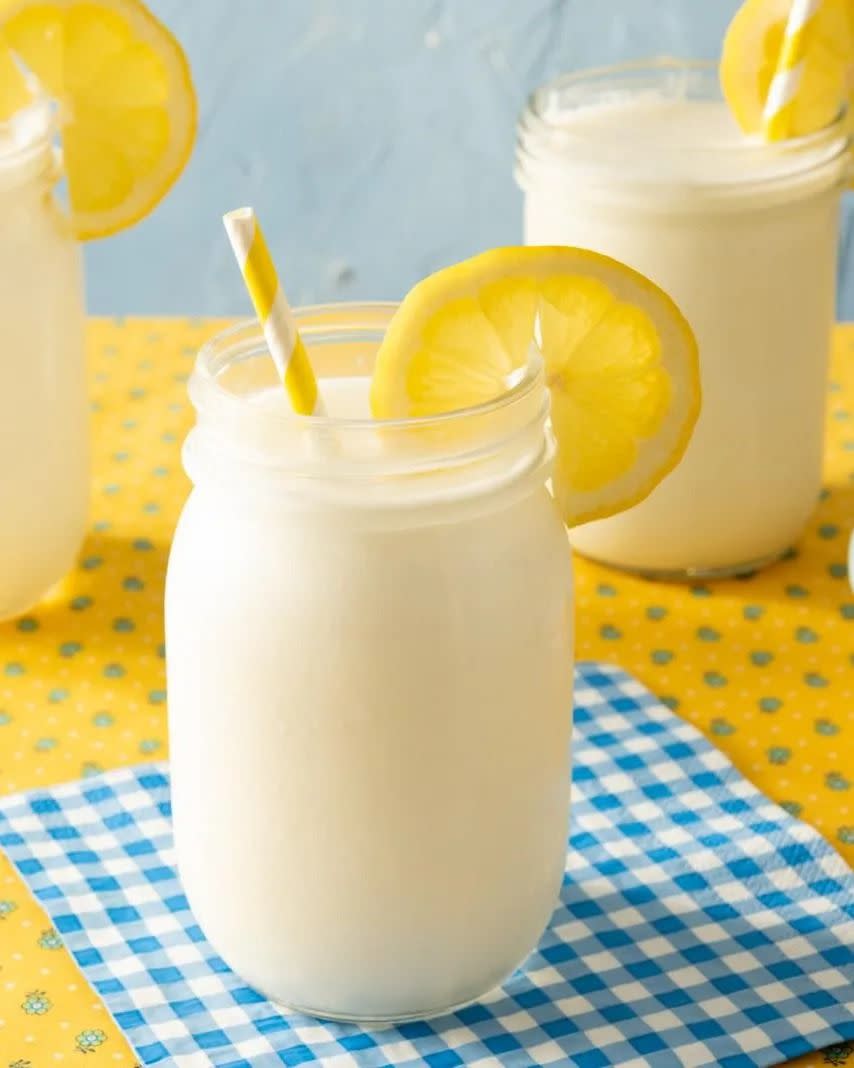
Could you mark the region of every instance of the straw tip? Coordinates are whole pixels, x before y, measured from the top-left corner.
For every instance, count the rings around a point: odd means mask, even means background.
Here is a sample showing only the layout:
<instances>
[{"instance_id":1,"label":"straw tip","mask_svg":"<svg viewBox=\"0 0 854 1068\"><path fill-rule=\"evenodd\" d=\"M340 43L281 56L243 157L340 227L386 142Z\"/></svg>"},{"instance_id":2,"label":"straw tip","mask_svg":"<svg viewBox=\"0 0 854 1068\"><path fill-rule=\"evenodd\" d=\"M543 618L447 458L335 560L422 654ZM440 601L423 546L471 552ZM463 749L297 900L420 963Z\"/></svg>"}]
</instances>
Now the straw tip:
<instances>
[{"instance_id":1,"label":"straw tip","mask_svg":"<svg viewBox=\"0 0 854 1068\"><path fill-rule=\"evenodd\" d=\"M254 220L255 216L254 209L248 206L245 206L226 212L222 217L224 225L228 228L231 226L236 225Z\"/></svg>"}]
</instances>

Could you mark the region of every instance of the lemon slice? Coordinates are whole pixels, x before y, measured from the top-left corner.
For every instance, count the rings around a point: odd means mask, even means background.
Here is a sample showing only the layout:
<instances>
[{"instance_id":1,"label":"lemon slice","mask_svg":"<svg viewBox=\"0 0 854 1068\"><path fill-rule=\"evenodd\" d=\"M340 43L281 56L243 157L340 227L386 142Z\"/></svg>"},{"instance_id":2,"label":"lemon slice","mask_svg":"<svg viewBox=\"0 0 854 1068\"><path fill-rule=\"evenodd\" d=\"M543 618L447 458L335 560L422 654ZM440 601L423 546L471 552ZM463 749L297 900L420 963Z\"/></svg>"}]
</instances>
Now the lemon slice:
<instances>
[{"instance_id":1,"label":"lemon slice","mask_svg":"<svg viewBox=\"0 0 854 1068\"><path fill-rule=\"evenodd\" d=\"M195 136L196 100L186 57L176 40L138 0L0 0L0 116L7 117L20 107L27 82L22 67L35 77L44 91L59 102L61 133L72 215L77 235L83 239L102 237L129 226L148 214L172 186L189 158Z\"/></svg>"},{"instance_id":2,"label":"lemon slice","mask_svg":"<svg viewBox=\"0 0 854 1068\"><path fill-rule=\"evenodd\" d=\"M608 257L571 247L517 247L492 250L430 276L412 289L393 318L377 355L371 394L372 411L376 418L409 418L434 415L484 403L504 393L527 363L537 316L552 407L551 423L559 447L552 486L566 523L573 525L615 513L643 499L681 458L699 413L700 387L697 347L691 328L670 298L645 277Z\"/></svg>"},{"instance_id":3,"label":"lemon slice","mask_svg":"<svg viewBox=\"0 0 854 1068\"><path fill-rule=\"evenodd\" d=\"M789 135L794 138L818 131L836 119L847 97L850 109L854 102L850 95L854 86L850 81L854 52L854 7L849 0L823 0L804 30L804 60L791 108ZM734 116L745 133L761 132L764 107L777 66L792 0L747 0L736 13L727 31L721 56L720 73L723 93Z\"/></svg>"}]
</instances>

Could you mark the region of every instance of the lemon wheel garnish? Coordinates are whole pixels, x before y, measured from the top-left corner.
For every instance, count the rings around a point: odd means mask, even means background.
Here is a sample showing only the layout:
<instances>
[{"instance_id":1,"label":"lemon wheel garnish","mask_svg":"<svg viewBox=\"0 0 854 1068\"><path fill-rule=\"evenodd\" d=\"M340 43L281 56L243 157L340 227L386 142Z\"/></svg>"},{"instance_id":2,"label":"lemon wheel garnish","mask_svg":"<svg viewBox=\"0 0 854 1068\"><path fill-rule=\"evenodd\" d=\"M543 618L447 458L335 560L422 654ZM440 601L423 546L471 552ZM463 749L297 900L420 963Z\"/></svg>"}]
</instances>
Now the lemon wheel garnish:
<instances>
[{"instance_id":1,"label":"lemon wheel garnish","mask_svg":"<svg viewBox=\"0 0 854 1068\"><path fill-rule=\"evenodd\" d=\"M854 6L850 0L823 0L805 28L804 57L792 102L789 137L802 136L819 131L837 118L847 96L849 110L854 102L850 96L854 86L849 80L854 60ZM763 112L780 54L792 0L746 0L734 17L725 36L720 65L721 84L729 107L742 129L749 133L759 133L763 127Z\"/></svg>"},{"instance_id":2,"label":"lemon wheel garnish","mask_svg":"<svg viewBox=\"0 0 854 1068\"><path fill-rule=\"evenodd\" d=\"M686 321L670 298L644 276L605 256L570 247L521 247L492 250L432 275L411 289L393 318L377 356L371 394L372 411L376 418L412 418L439 414L484 403L505 392L520 368L526 367L537 318L552 406L551 420L558 447L552 488L566 522L572 525L612 514L640 501L675 466L686 448L701 405L697 345Z\"/></svg>"},{"instance_id":3,"label":"lemon wheel garnish","mask_svg":"<svg viewBox=\"0 0 854 1068\"><path fill-rule=\"evenodd\" d=\"M137 0L0 0L0 116L7 117L20 108L26 96L24 68L33 74L45 92L59 102L61 135L74 229L82 239L101 237L130 226L150 212L175 182L189 158L196 130L196 100L186 56L167 29Z\"/></svg>"}]
</instances>

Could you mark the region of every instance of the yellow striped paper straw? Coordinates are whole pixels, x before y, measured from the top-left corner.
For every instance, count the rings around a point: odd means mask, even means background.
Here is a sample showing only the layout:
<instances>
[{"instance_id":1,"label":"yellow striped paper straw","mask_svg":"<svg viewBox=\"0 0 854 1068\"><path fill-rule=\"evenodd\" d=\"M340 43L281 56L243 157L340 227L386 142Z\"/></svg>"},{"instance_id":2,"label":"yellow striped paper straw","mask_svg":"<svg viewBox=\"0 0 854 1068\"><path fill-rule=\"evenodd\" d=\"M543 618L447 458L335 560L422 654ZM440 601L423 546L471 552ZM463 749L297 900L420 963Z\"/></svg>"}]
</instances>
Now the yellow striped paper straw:
<instances>
[{"instance_id":1,"label":"yellow striped paper straw","mask_svg":"<svg viewBox=\"0 0 854 1068\"><path fill-rule=\"evenodd\" d=\"M298 331L294 314L287 300L254 210L248 206L227 213L223 217L224 225L256 313L261 324L267 345L295 412L306 415L321 415L325 413L315 376L306 349Z\"/></svg>"},{"instance_id":2,"label":"yellow striped paper straw","mask_svg":"<svg viewBox=\"0 0 854 1068\"><path fill-rule=\"evenodd\" d=\"M790 136L792 125L792 114L803 70L808 44L810 23L821 7L822 0L792 0L775 73L770 86L763 112L763 130L766 140L773 141L782 140Z\"/></svg>"}]
</instances>

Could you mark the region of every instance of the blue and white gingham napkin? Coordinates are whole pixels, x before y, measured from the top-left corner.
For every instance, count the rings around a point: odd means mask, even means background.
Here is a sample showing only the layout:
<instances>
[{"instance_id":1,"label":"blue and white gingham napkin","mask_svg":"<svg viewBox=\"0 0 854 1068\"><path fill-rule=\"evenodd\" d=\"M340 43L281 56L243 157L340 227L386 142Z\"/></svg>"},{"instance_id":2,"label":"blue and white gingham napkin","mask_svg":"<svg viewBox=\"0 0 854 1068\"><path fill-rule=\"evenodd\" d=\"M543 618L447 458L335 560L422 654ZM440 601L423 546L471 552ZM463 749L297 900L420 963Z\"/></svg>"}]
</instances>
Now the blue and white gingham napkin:
<instances>
[{"instance_id":1,"label":"blue and white gingham napkin","mask_svg":"<svg viewBox=\"0 0 854 1068\"><path fill-rule=\"evenodd\" d=\"M326 1066L426 1065L431 1068L484 1064L641 1068L743 1068L772 1064L854 1035L854 875L821 837L767 800L700 734L661 706L640 684L615 668L581 664L577 678L573 828L561 901L546 935L523 969L481 1002L442 1018L373 1031L281 1012L229 971L196 924L174 874L167 767L129 769L0 801L0 842L47 911L81 967L145 1062L187 1068L263 1068L319 1062Z\"/></svg>"}]
</instances>

